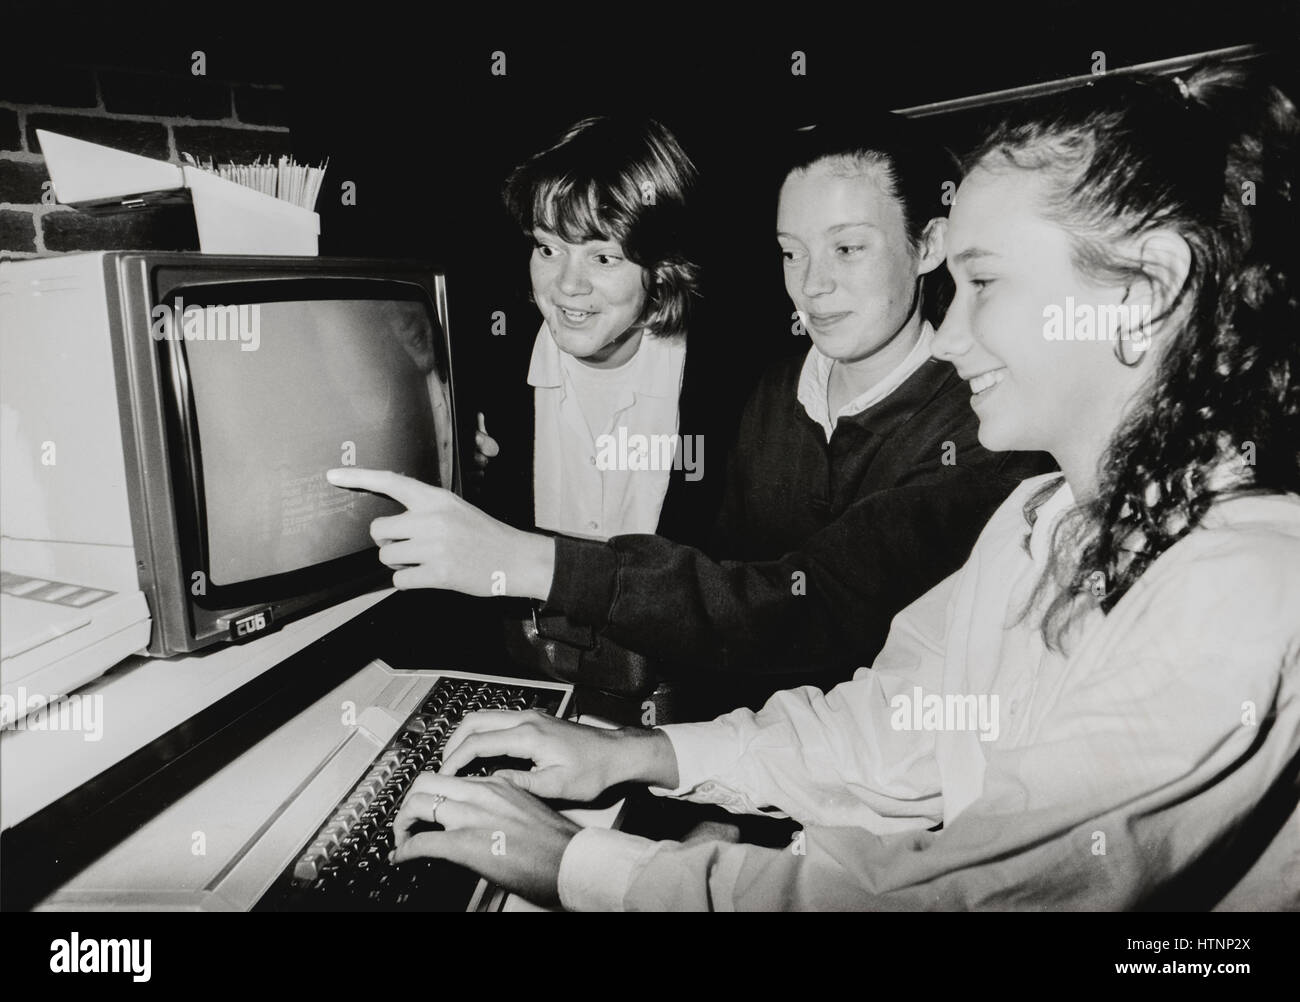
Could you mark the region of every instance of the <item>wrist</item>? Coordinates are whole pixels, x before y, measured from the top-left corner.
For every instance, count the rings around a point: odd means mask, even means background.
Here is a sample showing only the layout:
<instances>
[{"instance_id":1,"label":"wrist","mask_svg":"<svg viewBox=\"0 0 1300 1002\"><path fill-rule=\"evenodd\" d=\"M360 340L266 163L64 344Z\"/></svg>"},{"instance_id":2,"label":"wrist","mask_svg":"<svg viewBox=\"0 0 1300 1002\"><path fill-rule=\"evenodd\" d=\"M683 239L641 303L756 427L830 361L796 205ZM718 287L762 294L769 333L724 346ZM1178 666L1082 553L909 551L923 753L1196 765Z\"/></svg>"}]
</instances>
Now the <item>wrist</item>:
<instances>
[{"instance_id":1,"label":"wrist","mask_svg":"<svg viewBox=\"0 0 1300 1002\"><path fill-rule=\"evenodd\" d=\"M635 782L673 790L678 784L678 770L675 751L671 741L665 733L657 729L624 728L610 734L620 742L620 755L610 756L610 761L618 764L618 775L612 778L611 786L623 782Z\"/></svg>"},{"instance_id":2,"label":"wrist","mask_svg":"<svg viewBox=\"0 0 1300 1002\"><path fill-rule=\"evenodd\" d=\"M535 533L521 532L517 548L518 564L509 593L514 596L545 601L549 595L555 570L555 543L553 538Z\"/></svg>"}]
</instances>

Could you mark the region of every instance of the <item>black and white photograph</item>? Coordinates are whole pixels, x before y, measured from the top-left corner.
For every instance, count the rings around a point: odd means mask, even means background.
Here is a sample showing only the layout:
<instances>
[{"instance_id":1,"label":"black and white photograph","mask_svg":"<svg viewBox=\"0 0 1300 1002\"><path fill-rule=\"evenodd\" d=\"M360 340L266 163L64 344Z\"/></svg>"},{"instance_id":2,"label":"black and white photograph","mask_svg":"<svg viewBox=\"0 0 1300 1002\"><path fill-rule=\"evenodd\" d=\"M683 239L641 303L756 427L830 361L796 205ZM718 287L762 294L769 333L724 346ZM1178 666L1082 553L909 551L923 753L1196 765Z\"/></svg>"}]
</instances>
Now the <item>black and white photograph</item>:
<instances>
[{"instance_id":1,"label":"black and white photograph","mask_svg":"<svg viewBox=\"0 0 1300 1002\"><path fill-rule=\"evenodd\" d=\"M395 932L412 958L473 938L492 955L518 937L463 912L1008 912L1004 919L873 918L863 948L924 969L1000 964L1010 937L1048 952L1063 983L1203 979L1230 991L1286 969L1278 916L1300 906L1300 4L1071 1L1054 3L764 8L197 5L7 3L0 17L0 910L24 938L7 962L21 984L198 986L214 953L240 951L242 965L290 963L327 985L358 943L364 958ZM669 932L602 926L627 951L663 957ZM554 924L539 933L561 957L607 953ZM715 953L729 935L708 919L695 948ZM817 931L785 924L773 933L818 948Z\"/></svg>"}]
</instances>

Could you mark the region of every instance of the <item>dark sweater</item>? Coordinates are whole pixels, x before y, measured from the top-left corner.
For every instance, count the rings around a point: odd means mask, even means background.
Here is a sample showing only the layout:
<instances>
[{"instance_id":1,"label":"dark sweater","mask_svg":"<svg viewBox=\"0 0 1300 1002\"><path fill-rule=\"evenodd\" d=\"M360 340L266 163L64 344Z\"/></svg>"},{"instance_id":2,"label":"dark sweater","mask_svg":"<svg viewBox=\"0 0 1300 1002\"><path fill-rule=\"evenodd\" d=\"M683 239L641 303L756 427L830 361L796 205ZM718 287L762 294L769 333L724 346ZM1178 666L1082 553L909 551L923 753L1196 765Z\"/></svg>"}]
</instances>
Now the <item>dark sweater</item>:
<instances>
[{"instance_id":1,"label":"dark sweater","mask_svg":"<svg viewBox=\"0 0 1300 1002\"><path fill-rule=\"evenodd\" d=\"M733 695L718 705L756 702L772 691L800 682L831 686L875 658L897 612L962 565L989 516L1022 479L1055 468L1045 454L991 453L979 446L968 386L949 364L929 360L888 398L856 415L839 419L830 442L795 398L803 356L782 361L764 376L746 407L729 466L725 498L712 554L652 535L625 535L603 543L557 536L556 569L547 606L633 650L681 667L694 683L726 689ZM744 685L734 673L767 673Z\"/></svg>"}]
</instances>

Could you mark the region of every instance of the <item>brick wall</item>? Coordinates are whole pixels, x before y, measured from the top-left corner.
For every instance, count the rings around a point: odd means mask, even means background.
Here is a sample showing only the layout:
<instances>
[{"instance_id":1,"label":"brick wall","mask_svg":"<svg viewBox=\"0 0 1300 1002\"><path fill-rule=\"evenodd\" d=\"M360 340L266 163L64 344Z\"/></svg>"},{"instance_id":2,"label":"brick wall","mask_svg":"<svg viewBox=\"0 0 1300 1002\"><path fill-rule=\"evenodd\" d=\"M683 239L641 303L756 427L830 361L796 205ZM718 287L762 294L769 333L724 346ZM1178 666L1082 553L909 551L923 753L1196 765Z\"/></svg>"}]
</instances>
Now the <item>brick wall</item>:
<instances>
[{"instance_id":1,"label":"brick wall","mask_svg":"<svg viewBox=\"0 0 1300 1002\"><path fill-rule=\"evenodd\" d=\"M250 161L260 156L291 153L286 92L280 84L231 82L197 76L99 66L10 66L0 67L0 259L85 250L149 249L198 250L198 241L192 210L188 205L157 207L109 215L91 215L54 203L35 130L41 128L178 164L182 151L204 159Z\"/></svg>"}]
</instances>

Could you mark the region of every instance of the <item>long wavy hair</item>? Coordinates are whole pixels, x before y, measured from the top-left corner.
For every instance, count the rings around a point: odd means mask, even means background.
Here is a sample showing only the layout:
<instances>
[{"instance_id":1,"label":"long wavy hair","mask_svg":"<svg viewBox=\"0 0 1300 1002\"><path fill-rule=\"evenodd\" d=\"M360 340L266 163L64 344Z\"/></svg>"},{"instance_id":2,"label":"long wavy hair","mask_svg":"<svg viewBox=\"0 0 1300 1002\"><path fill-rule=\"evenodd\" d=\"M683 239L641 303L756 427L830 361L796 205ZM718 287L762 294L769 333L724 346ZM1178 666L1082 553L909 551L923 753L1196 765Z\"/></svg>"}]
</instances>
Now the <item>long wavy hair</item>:
<instances>
[{"instance_id":1,"label":"long wavy hair","mask_svg":"<svg viewBox=\"0 0 1300 1002\"><path fill-rule=\"evenodd\" d=\"M1123 242L1157 228L1173 228L1191 248L1190 272L1154 325L1165 322L1165 350L1149 352L1154 370L1102 455L1095 494L1077 500L1055 528L1048 565L1025 612L1043 607L1042 630L1048 645L1061 651L1078 612L1097 605L1109 612L1155 560L1199 525L1214 503L1241 494L1300 492L1300 314L1297 301L1300 236L1296 169L1300 120L1290 99L1251 72L1236 66L1205 64L1179 78L1144 75L1107 77L1028 109L997 128L967 159L967 169L1017 167L1046 173L1051 193L1041 211L1071 235L1074 264L1081 275L1117 284L1156 279L1118 251ZM1045 485L1026 504L1027 520L1057 487L1060 481Z\"/></svg>"}]
</instances>

